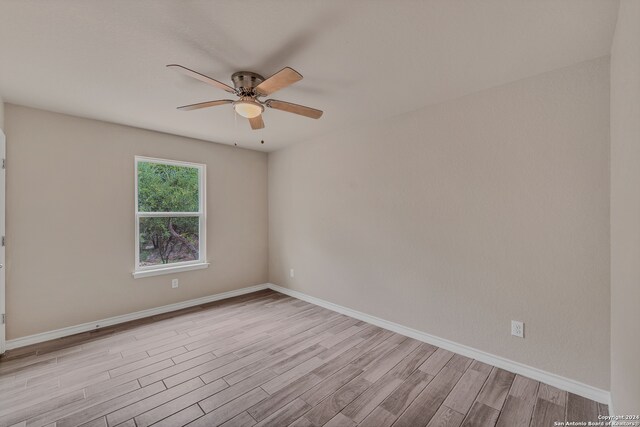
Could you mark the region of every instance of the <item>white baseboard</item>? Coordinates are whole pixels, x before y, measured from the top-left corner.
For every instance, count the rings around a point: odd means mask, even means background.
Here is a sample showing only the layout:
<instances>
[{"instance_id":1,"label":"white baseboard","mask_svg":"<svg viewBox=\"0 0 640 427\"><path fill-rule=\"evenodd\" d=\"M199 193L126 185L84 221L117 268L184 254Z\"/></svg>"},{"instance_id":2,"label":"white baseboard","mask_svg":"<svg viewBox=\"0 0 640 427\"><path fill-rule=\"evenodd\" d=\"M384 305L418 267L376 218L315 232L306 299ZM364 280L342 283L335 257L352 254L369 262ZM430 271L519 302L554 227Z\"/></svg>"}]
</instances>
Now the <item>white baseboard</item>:
<instances>
[{"instance_id":1,"label":"white baseboard","mask_svg":"<svg viewBox=\"0 0 640 427\"><path fill-rule=\"evenodd\" d=\"M610 405L611 412L610 392L592 386L510 360L420 331L373 316L286 288L273 284L267 283L168 305L64 328L23 337L6 341L6 349L8 350L59 338L125 322L233 297L269 288L273 290L380 327L442 348L533 379L593 400Z\"/></svg>"},{"instance_id":2,"label":"white baseboard","mask_svg":"<svg viewBox=\"0 0 640 427\"><path fill-rule=\"evenodd\" d=\"M21 347L85 332L99 328L118 324L133 320L165 313L203 304L233 297L266 289L268 288L267 283L235 290L185 301L145 310L100 320L32 335L6 341L6 349L9 350Z\"/></svg>"},{"instance_id":3,"label":"white baseboard","mask_svg":"<svg viewBox=\"0 0 640 427\"><path fill-rule=\"evenodd\" d=\"M558 388L593 400L601 403L610 404L610 392L555 374L548 372L467 346L373 316L314 297L305 294L300 292L269 283L268 288L293 297L366 322L408 337L437 346L442 348L480 361L514 373L522 375Z\"/></svg>"},{"instance_id":4,"label":"white baseboard","mask_svg":"<svg viewBox=\"0 0 640 427\"><path fill-rule=\"evenodd\" d=\"M617 416L616 415L613 405L613 399L610 395L610 398L608 404L609 416L613 417Z\"/></svg>"}]
</instances>

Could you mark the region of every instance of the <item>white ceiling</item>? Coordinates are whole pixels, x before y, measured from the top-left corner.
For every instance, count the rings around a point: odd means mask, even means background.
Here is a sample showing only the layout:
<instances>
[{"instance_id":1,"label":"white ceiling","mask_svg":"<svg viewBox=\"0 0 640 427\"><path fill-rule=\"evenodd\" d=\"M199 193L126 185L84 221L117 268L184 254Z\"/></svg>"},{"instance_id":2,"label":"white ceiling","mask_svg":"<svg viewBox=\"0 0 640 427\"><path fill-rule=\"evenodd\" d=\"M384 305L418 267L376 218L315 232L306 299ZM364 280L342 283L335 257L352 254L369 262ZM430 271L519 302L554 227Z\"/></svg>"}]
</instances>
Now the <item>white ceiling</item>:
<instances>
[{"instance_id":1,"label":"white ceiling","mask_svg":"<svg viewBox=\"0 0 640 427\"><path fill-rule=\"evenodd\" d=\"M608 54L616 21L617 0L385 0L325 0L193 1L171 0L0 0L0 94L7 102L229 144L270 151L356 123L388 117L518 79ZM188 112L176 111L175 106L229 97L226 93L165 68L165 64L178 63L230 84L230 74L243 69L267 76L289 65L305 76L302 81L271 96L325 110L319 121L268 109L264 115L266 129L252 132L244 119L235 116L230 105Z\"/></svg>"}]
</instances>

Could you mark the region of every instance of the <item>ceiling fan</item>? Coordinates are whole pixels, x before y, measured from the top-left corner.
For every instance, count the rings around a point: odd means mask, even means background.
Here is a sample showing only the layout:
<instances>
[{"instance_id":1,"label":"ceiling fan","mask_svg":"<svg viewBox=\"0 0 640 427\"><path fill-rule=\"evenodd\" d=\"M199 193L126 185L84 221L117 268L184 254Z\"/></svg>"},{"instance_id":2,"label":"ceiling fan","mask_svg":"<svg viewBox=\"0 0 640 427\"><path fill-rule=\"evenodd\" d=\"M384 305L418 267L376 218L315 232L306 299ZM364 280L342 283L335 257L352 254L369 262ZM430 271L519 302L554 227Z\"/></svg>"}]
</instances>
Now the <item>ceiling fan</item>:
<instances>
[{"instance_id":1,"label":"ceiling fan","mask_svg":"<svg viewBox=\"0 0 640 427\"><path fill-rule=\"evenodd\" d=\"M259 98L267 96L281 89L285 88L302 79L302 75L290 67L285 67L267 79L256 73L244 71L235 72L231 77L234 87L228 85L212 78L177 64L171 64L166 66L177 70L189 76L239 97L237 100L226 99L210 101L177 107L180 110L186 111L228 104L232 104L236 113L248 119L252 129L255 130L264 128L264 122L261 116L266 107L300 115L318 120L324 111L292 103L273 99L261 100Z\"/></svg>"}]
</instances>

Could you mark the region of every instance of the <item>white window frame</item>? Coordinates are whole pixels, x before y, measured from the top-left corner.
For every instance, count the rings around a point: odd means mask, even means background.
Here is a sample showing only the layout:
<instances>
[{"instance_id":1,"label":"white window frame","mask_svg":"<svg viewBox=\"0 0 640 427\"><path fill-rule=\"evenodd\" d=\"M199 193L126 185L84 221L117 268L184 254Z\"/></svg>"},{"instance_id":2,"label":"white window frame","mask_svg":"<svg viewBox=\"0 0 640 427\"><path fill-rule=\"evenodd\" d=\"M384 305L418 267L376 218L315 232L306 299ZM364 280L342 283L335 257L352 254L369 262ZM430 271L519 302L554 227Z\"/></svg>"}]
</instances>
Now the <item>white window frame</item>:
<instances>
[{"instance_id":1,"label":"white window frame","mask_svg":"<svg viewBox=\"0 0 640 427\"><path fill-rule=\"evenodd\" d=\"M207 268L209 265L206 256L206 165L202 164L141 156L135 156L134 166L135 188L135 268L133 274L133 278L139 278L180 272L185 271ZM197 168L199 171L199 212L139 212L138 197L138 164L142 162ZM147 217L193 217L195 216L199 217L199 260L187 261L151 266L140 266L139 252L140 248L139 226L140 218Z\"/></svg>"}]
</instances>

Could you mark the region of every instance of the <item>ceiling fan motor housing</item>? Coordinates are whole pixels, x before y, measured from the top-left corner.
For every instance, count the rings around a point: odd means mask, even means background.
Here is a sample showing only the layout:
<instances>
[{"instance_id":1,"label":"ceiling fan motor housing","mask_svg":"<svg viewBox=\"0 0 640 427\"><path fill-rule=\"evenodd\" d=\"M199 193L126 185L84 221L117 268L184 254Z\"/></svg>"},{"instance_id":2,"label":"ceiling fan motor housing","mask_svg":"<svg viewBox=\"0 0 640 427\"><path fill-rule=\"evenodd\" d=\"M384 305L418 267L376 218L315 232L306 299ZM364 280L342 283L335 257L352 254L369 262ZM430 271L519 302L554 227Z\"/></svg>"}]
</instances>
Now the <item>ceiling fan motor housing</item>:
<instances>
[{"instance_id":1,"label":"ceiling fan motor housing","mask_svg":"<svg viewBox=\"0 0 640 427\"><path fill-rule=\"evenodd\" d=\"M264 77L256 73L245 71L240 71L234 73L231 78L233 82L235 87L241 94L251 96L251 95L256 96L254 89L256 87L265 80Z\"/></svg>"}]
</instances>

